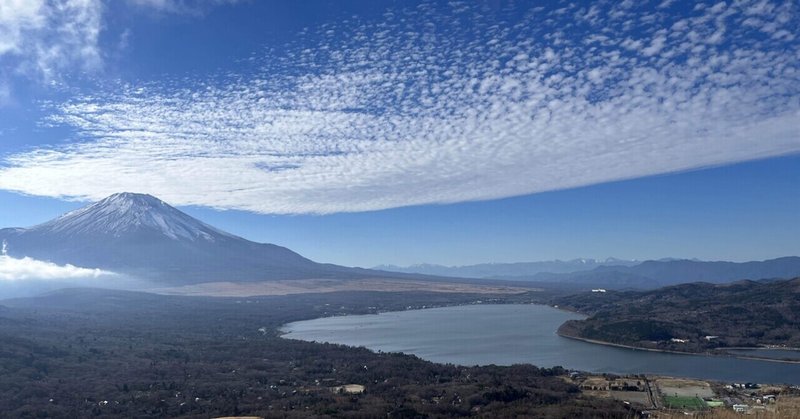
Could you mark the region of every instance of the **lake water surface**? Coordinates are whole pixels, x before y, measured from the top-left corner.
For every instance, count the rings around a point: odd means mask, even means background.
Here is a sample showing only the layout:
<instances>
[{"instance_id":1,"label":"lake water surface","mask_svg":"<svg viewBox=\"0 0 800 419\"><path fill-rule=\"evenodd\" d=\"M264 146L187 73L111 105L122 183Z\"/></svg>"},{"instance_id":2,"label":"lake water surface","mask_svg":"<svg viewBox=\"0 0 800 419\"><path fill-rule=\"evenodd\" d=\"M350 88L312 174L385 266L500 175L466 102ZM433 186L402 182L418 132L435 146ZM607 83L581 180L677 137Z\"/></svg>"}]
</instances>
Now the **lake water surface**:
<instances>
[{"instance_id":1,"label":"lake water surface","mask_svg":"<svg viewBox=\"0 0 800 419\"><path fill-rule=\"evenodd\" d=\"M291 323L284 326L285 338L361 346L377 351L409 353L430 361L466 365L510 365L520 363L528 363L543 367L562 366L566 368L593 372L628 373L641 373L700 378L736 382L781 383L800 384L800 365L734 358L662 353L611 347L583 342L558 336L555 330L568 319L580 319L584 316L541 305L470 305L463 306L363 315L331 317Z\"/></svg>"}]
</instances>

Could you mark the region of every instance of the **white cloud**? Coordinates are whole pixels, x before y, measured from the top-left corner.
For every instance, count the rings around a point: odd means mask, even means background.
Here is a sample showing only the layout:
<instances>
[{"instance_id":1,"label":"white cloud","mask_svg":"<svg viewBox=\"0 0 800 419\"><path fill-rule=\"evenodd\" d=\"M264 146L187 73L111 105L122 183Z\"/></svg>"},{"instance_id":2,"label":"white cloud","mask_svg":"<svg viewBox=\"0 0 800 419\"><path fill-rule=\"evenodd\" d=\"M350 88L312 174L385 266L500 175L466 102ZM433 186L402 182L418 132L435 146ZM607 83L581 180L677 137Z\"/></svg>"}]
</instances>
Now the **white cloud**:
<instances>
[{"instance_id":1,"label":"white cloud","mask_svg":"<svg viewBox=\"0 0 800 419\"><path fill-rule=\"evenodd\" d=\"M189 14L201 14L206 10L212 7L225 4L235 4L241 0L206 0L202 2L188 0L128 0L128 2L136 6L164 13Z\"/></svg>"},{"instance_id":2,"label":"white cloud","mask_svg":"<svg viewBox=\"0 0 800 419\"><path fill-rule=\"evenodd\" d=\"M16 73L33 75L43 81L58 79L61 71L75 67L85 70L94 69L101 65L101 56L98 46L98 40L102 25L101 18L103 7L99 0L0 0L0 62L7 68L13 68Z\"/></svg>"},{"instance_id":3,"label":"white cloud","mask_svg":"<svg viewBox=\"0 0 800 419\"><path fill-rule=\"evenodd\" d=\"M0 3L0 54L18 51L23 32L27 30L41 28L45 20L42 11L43 5L43 1L29 0L5 0Z\"/></svg>"},{"instance_id":4,"label":"white cloud","mask_svg":"<svg viewBox=\"0 0 800 419\"><path fill-rule=\"evenodd\" d=\"M649 47L642 49L643 55L648 57L659 53L664 47L666 42L666 34L660 33L653 37Z\"/></svg>"},{"instance_id":5,"label":"white cloud","mask_svg":"<svg viewBox=\"0 0 800 419\"><path fill-rule=\"evenodd\" d=\"M73 74L81 72L95 72L102 69L104 53L100 44L100 36L105 27L104 17L108 0L0 0L0 65L4 71L0 72L0 81L8 88L15 77L28 78L47 84L61 80L65 74ZM142 9L179 14L197 15L217 5L237 2L237 0L213 0L200 3L177 0L128 0L130 4ZM119 45L124 47L131 32L123 30ZM6 97L11 92L7 88Z\"/></svg>"},{"instance_id":6,"label":"white cloud","mask_svg":"<svg viewBox=\"0 0 800 419\"><path fill-rule=\"evenodd\" d=\"M592 17L615 42L582 42L596 33L566 33L564 22L576 13L535 13L515 24L497 25L477 6L459 14L472 17L471 25L457 26L451 16L422 9L387 15L386 21L372 25L322 26L312 38L317 44L290 45L288 55L264 57L257 69L229 75L225 81L153 82L80 97L52 108L50 122L74 127L81 141L7 156L0 166L0 188L29 194L92 200L125 190L150 192L173 204L233 208L264 213L323 213L373 210L418 204L446 203L507 197L800 152L800 71L798 43L787 40L750 36L742 9L748 4L734 4L723 11L731 21L725 28L725 39L737 39L735 46L705 44L715 30L721 7L685 11L686 16L655 15L645 27L635 27L636 5L593 13ZM796 9L788 20L774 20L776 31L799 23ZM542 33L532 38L530 27Z\"/></svg>"},{"instance_id":7,"label":"white cloud","mask_svg":"<svg viewBox=\"0 0 800 419\"><path fill-rule=\"evenodd\" d=\"M104 276L114 275L113 273L97 269L90 269L78 267L69 264L65 265L59 265L26 257L20 259L5 255L0 255L0 281L37 280L65 280L98 278Z\"/></svg>"},{"instance_id":8,"label":"white cloud","mask_svg":"<svg viewBox=\"0 0 800 419\"><path fill-rule=\"evenodd\" d=\"M11 101L11 92L10 87L7 82L0 79L0 106L3 106ZM0 134L2 134L1 130Z\"/></svg>"},{"instance_id":9,"label":"white cloud","mask_svg":"<svg viewBox=\"0 0 800 419\"><path fill-rule=\"evenodd\" d=\"M676 0L663 0L657 7L661 9L670 7L674 2Z\"/></svg>"}]
</instances>

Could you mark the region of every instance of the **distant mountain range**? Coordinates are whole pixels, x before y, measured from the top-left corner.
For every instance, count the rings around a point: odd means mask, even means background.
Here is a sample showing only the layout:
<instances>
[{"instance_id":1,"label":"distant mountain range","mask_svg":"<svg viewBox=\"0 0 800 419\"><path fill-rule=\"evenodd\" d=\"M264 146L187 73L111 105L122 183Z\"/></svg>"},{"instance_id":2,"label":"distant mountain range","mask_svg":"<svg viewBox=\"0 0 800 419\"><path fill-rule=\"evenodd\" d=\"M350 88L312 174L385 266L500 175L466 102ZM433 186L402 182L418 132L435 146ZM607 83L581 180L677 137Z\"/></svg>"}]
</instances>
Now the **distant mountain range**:
<instances>
[{"instance_id":1,"label":"distant mountain range","mask_svg":"<svg viewBox=\"0 0 800 419\"><path fill-rule=\"evenodd\" d=\"M784 257L770 260L738 263L734 262L675 259L665 259L641 262L617 259L599 261L592 259L577 259L569 261L554 261L504 264L485 264L456 267L449 267L437 265L417 265L405 268L382 265L379 269L411 273L423 273L432 275L511 280L614 289L649 289L689 282L725 283L745 279L757 280L761 279L790 278L800 276L800 257Z\"/></svg>"},{"instance_id":2,"label":"distant mountain range","mask_svg":"<svg viewBox=\"0 0 800 419\"><path fill-rule=\"evenodd\" d=\"M32 228L0 228L0 242L9 257L28 257L61 265L68 264L89 268L95 268L170 285L196 284L206 282L251 282L300 279L354 279L377 278L452 280L444 277L491 279L578 287L627 288L652 288L680 283L701 281L719 283L744 279L785 278L800 276L800 257L789 257L758 262L741 263L667 259L642 262L618 259L596 260L592 259L502 264L486 264L456 267L421 265L406 268L379 266L372 270L317 263L279 245L253 242L215 228L191 217L149 194L119 193Z\"/></svg>"},{"instance_id":3,"label":"distant mountain range","mask_svg":"<svg viewBox=\"0 0 800 419\"><path fill-rule=\"evenodd\" d=\"M589 271L559 274L553 273L541 273L527 279L531 281L582 284L593 287L621 289L629 288L648 289L690 282L704 282L719 284L741 280L786 279L800 276L800 257L783 257L776 259L738 263L734 262L685 260L646 261L633 266L601 266Z\"/></svg>"},{"instance_id":4,"label":"distant mountain range","mask_svg":"<svg viewBox=\"0 0 800 419\"><path fill-rule=\"evenodd\" d=\"M105 270L174 285L218 281L244 282L283 279L336 279L403 276L329 264L316 263L286 248L272 244L256 243L220 230L199 221L150 195L127 193L119 193L50 221L30 228L8 228L0 230L0 240L10 257L28 257L51 262Z\"/></svg>"},{"instance_id":5,"label":"distant mountain range","mask_svg":"<svg viewBox=\"0 0 800 419\"><path fill-rule=\"evenodd\" d=\"M589 270L601 266L634 266L640 261L609 258L604 260L590 259L557 260L547 261L508 263L489 263L459 266L448 266L433 264L421 264L404 267L393 265L379 265L372 268L378 270L408 273L468 278L492 278L509 277L516 278L529 277L541 273L569 273Z\"/></svg>"}]
</instances>

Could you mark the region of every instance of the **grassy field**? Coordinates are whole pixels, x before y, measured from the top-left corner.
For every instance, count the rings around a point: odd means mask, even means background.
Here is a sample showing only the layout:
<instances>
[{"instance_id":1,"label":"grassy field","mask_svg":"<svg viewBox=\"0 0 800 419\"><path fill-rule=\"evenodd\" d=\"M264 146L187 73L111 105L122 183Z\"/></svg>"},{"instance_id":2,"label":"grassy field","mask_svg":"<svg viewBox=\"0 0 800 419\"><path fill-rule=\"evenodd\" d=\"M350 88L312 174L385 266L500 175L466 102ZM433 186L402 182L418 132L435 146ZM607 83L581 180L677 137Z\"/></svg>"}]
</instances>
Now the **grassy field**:
<instances>
[{"instance_id":1,"label":"grassy field","mask_svg":"<svg viewBox=\"0 0 800 419\"><path fill-rule=\"evenodd\" d=\"M702 399L696 397L678 396L664 396L664 403L666 407L671 408L679 409L683 408L690 409L701 409L707 406Z\"/></svg>"},{"instance_id":2,"label":"grassy field","mask_svg":"<svg viewBox=\"0 0 800 419\"><path fill-rule=\"evenodd\" d=\"M658 378L656 381L658 387L661 393L665 396L678 396L696 398L714 397L714 391L707 382L689 379L671 378Z\"/></svg>"}]
</instances>

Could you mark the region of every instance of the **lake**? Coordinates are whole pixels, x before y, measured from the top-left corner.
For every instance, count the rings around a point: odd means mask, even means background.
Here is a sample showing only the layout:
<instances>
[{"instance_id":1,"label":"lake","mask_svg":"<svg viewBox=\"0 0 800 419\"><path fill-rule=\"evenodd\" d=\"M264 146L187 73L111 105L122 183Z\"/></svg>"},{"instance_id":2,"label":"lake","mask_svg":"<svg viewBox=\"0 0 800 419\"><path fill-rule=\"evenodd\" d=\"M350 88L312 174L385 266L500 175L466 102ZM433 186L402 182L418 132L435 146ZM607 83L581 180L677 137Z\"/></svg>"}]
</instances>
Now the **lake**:
<instances>
[{"instance_id":1,"label":"lake","mask_svg":"<svg viewBox=\"0 0 800 419\"><path fill-rule=\"evenodd\" d=\"M544 367L561 366L582 371L627 374L641 373L740 382L779 383L800 384L800 365L723 357L663 353L612 347L584 342L557 336L556 331L565 320L585 318L584 316L541 305L510 305L474 305L383 313L375 315L338 316L291 323L281 327L285 338L360 346L376 351L408 353L433 362L466 365L506 365L528 363Z\"/></svg>"}]
</instances>

